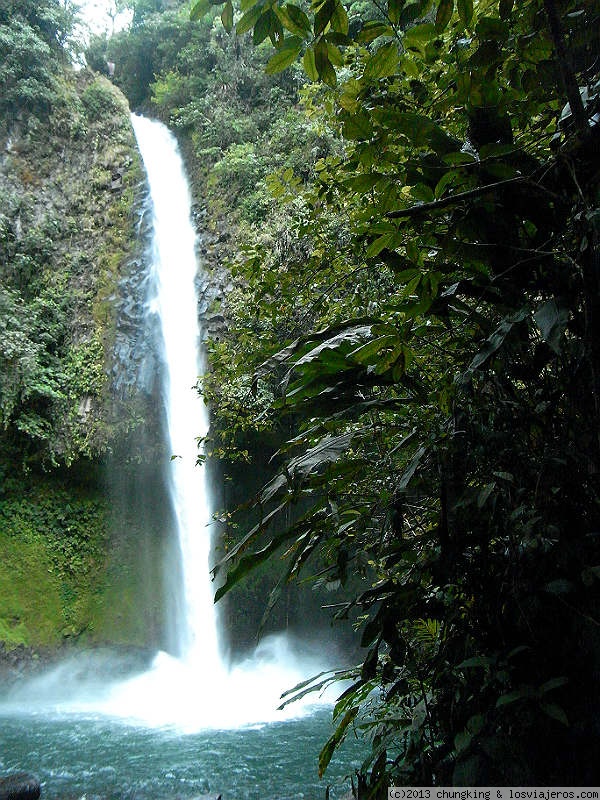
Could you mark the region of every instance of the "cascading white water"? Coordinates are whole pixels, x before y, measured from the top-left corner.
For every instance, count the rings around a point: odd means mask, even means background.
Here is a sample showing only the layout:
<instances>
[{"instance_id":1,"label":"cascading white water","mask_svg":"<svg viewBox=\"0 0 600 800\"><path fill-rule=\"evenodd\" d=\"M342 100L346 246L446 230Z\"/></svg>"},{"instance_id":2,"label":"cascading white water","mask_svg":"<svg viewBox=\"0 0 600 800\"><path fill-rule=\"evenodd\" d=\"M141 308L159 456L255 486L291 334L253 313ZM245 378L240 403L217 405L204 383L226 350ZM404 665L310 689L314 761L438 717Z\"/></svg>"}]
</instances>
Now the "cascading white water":
<instances>
[{"instance_id":1,"label":"cascading white water","mask_svg":"<svg viewBox=\"0 0 600 800\"><path fill-rule=\"evenodd\" d=\"M204 470L197 467L198 450L196 438L205 436L208 430L208 416L205 404L193 388L200 372L200 335L198 319L196 236L191 219L191 200L187 181L174 137L163 124L133 114L132 123L147 175L153 209L152 276L156 291L151 307L159 319L164 348L164 396L168 441L171 452L170 487L181 557L182 586L178 619L173 621L179 657L186 662L195 663L200 660L213 670L220 667L215 613L210 582L198 578L208 574L211 514Z\"/></svg>"}]
</instances>

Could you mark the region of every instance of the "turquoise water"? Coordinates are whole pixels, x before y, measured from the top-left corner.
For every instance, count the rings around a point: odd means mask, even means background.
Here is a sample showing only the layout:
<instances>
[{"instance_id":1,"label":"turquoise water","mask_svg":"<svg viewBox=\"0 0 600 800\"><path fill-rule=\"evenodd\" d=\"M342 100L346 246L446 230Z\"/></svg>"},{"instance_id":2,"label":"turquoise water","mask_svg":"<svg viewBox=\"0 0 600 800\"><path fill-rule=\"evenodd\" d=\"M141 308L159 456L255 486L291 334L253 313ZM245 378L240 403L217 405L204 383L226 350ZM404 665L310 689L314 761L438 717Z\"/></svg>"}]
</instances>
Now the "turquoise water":
<instances>
[{"instance_id":1,"label":"turquoise water","mask_svg":"<svg viewBox=\"0 0 600 800\"><path fill-rule=\"evenodd\" d=\"M331 797L340 797L348 791L349 783L342 781L362 763L365 744L352 739L345 743L341 754L331 764L324 779L319 780L317 772L318 751L331 733L331 709L319 708L312 714L303 718L232 730L213 730L183 735L172 729L135 727L120 720L100 716L38 713L0 715L0 772L29 771L42 781L42 800L133 800L185 800L207 792L221 792L224 800L301 800L324 800L327 784L332 785Z\"/></svg>"}]
</instances>

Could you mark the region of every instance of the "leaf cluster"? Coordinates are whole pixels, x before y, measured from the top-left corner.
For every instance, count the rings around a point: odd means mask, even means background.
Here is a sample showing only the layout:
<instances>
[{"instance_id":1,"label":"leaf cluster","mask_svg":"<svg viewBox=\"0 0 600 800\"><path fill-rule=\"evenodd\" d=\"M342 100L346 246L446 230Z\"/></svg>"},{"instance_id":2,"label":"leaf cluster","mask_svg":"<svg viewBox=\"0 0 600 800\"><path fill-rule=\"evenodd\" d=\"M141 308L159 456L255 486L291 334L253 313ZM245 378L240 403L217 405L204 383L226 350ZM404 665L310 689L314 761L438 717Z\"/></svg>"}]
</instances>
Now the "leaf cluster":
<instances>
[{"instance_id":1,"label":"leaf cluster","mask_svg":"<svg viewBox=\"0 0 600 800\"><path fill-rule=\"evenodd\" d=\"M361 730L373 745L361 771L360 793L383 797L388 783L490 785L595 781L589 743L599 702L593 676L598 657L598 489L599 451L598 250L598 70L593 57L596 11L584 2L387 2L356 21L342 3L325 1L306 7L270 2L243 3L236 28L276 47L266 69L274 73L301 58L308 77L318 82L309 113L343 134L343 152L323 158L307 186L282 173L271 183L290 219L291 236L304 240L304 260L284 251L280 259L260 244L247 252L244 274L249 311L237 321L254 346L247 369L236 367L255 394L265 385L274 400L263 413L291 430L273 462L274 474L251 502L260 520L233 541L218 569L228 571L220 596L258 565L285 547L287 567L268 604L288 581L306 573L333 586L360 575L364 584L337 616L360 613L365 657L335 709L338 728L321 753L321 772L350 730ZM567 87L570 78L580 87L584 124ZM555 10L562 26L559 37L551 19ZM224 26L235 23L226 5ZM571 59L556 59L562 45Z\"/></svg>"}]
</instances>

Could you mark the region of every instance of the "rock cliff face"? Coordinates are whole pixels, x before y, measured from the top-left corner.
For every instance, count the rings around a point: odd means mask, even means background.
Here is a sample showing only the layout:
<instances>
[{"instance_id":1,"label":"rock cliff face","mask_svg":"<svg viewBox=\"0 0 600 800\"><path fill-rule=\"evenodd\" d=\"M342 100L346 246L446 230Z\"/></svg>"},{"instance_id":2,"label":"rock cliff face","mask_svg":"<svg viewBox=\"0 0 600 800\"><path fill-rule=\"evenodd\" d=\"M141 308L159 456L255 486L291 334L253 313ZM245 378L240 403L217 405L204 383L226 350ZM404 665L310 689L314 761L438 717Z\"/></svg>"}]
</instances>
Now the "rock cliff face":
<instances>
[{"instance_id":1,"label":"rock cliff face","mask_svg":"<svg viewBox=\"0 0 600 800\"><path fill-rule=\"evenodd\" d=\"M6 444L15 445L28 462L45 465L72 462L82 456L95 456L106 450L111 433L107 394L116 323L114 300L123 271L135 248L134 192L142 177L124 97L104 78L85 72L66 76L62 100L44 121L22 113L0 130L0 299L12 319L12 339L0 346L0 361L5 377L0 398Z\"/></svg>"},{"instance_id":2,"label":"rock cliff face","mask_svg":"<svg viewBox=\"0 0 600 800\"><path fill-rule=\"evenodd\" d=\"M154 534L142 535L143 519L117 519L125 503L121 498L147 477L127 478L127 462L141 459L128 445L144 440L157 450L156 365L148 355L148 332L143 321L144 269L140 232L145 186L125 98L107 79L87 71L63 71L58 99L54 98L49 113L37 116L24 110L0 115L0 639L7 647L55 645L70 638L143 644L161 639L161 621L156 596L145 598L140 586L160 579L154 572L162 544ZM105 466L112 457L117 476L108 482Z\"/></svg>"}]
</instances>

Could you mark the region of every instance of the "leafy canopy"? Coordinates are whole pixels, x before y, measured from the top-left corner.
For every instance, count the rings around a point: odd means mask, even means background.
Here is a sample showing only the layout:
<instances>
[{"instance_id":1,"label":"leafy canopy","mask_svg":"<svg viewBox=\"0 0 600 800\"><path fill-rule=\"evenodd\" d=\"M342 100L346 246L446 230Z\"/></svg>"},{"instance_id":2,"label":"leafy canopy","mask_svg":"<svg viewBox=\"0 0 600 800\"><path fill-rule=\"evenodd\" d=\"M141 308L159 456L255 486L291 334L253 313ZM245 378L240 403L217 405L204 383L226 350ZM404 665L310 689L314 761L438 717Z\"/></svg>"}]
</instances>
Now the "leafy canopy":
<instances>
[{"instance_id":1,"label":"leafy canopy","mask_svg":"<svg viewBox=\"0 0 600 800\"><path fill-rule=\"evenodd\" d=\"M212 349L217 378L205 384L221 429L219 445L239 445L240 427L231 441L224 427L239 415L246 425L271 423L291 431L277 453L273 476L251 502L260 520L233 540L217 571L228 571L219 598L256 566L284 548L288 565L268 604L288 581L312 568L314 579L334 587L359 574L363 586L336 613L358 615L366 656L357 668L319 680L354 679L335 706L337 729L320 754L320 773L351 729L368 736L373 747L360 772L360 792L383 797L388 783L485 785L593 782L598 776L591 744L600 702L595 676L599 661L598 618L600 403L599 129L598 11L584 0L381 2L349 8L338 0L321 0L310 5L244 0L238 17L229 0L222 7L222 25L275 48L266 69L274 74L299 60L315 87L307 92L309 113L342 136L343 150L320 159L312 179L284 169L270 183L289 219L289 239L275 253L258 234L239 267L247 303L233 315L244 344L231 340ZM222 382L248 388L237 400L214 386ZM207 12L208 0L199 0L191 17Z\"/></svg>"}]
</instances>

